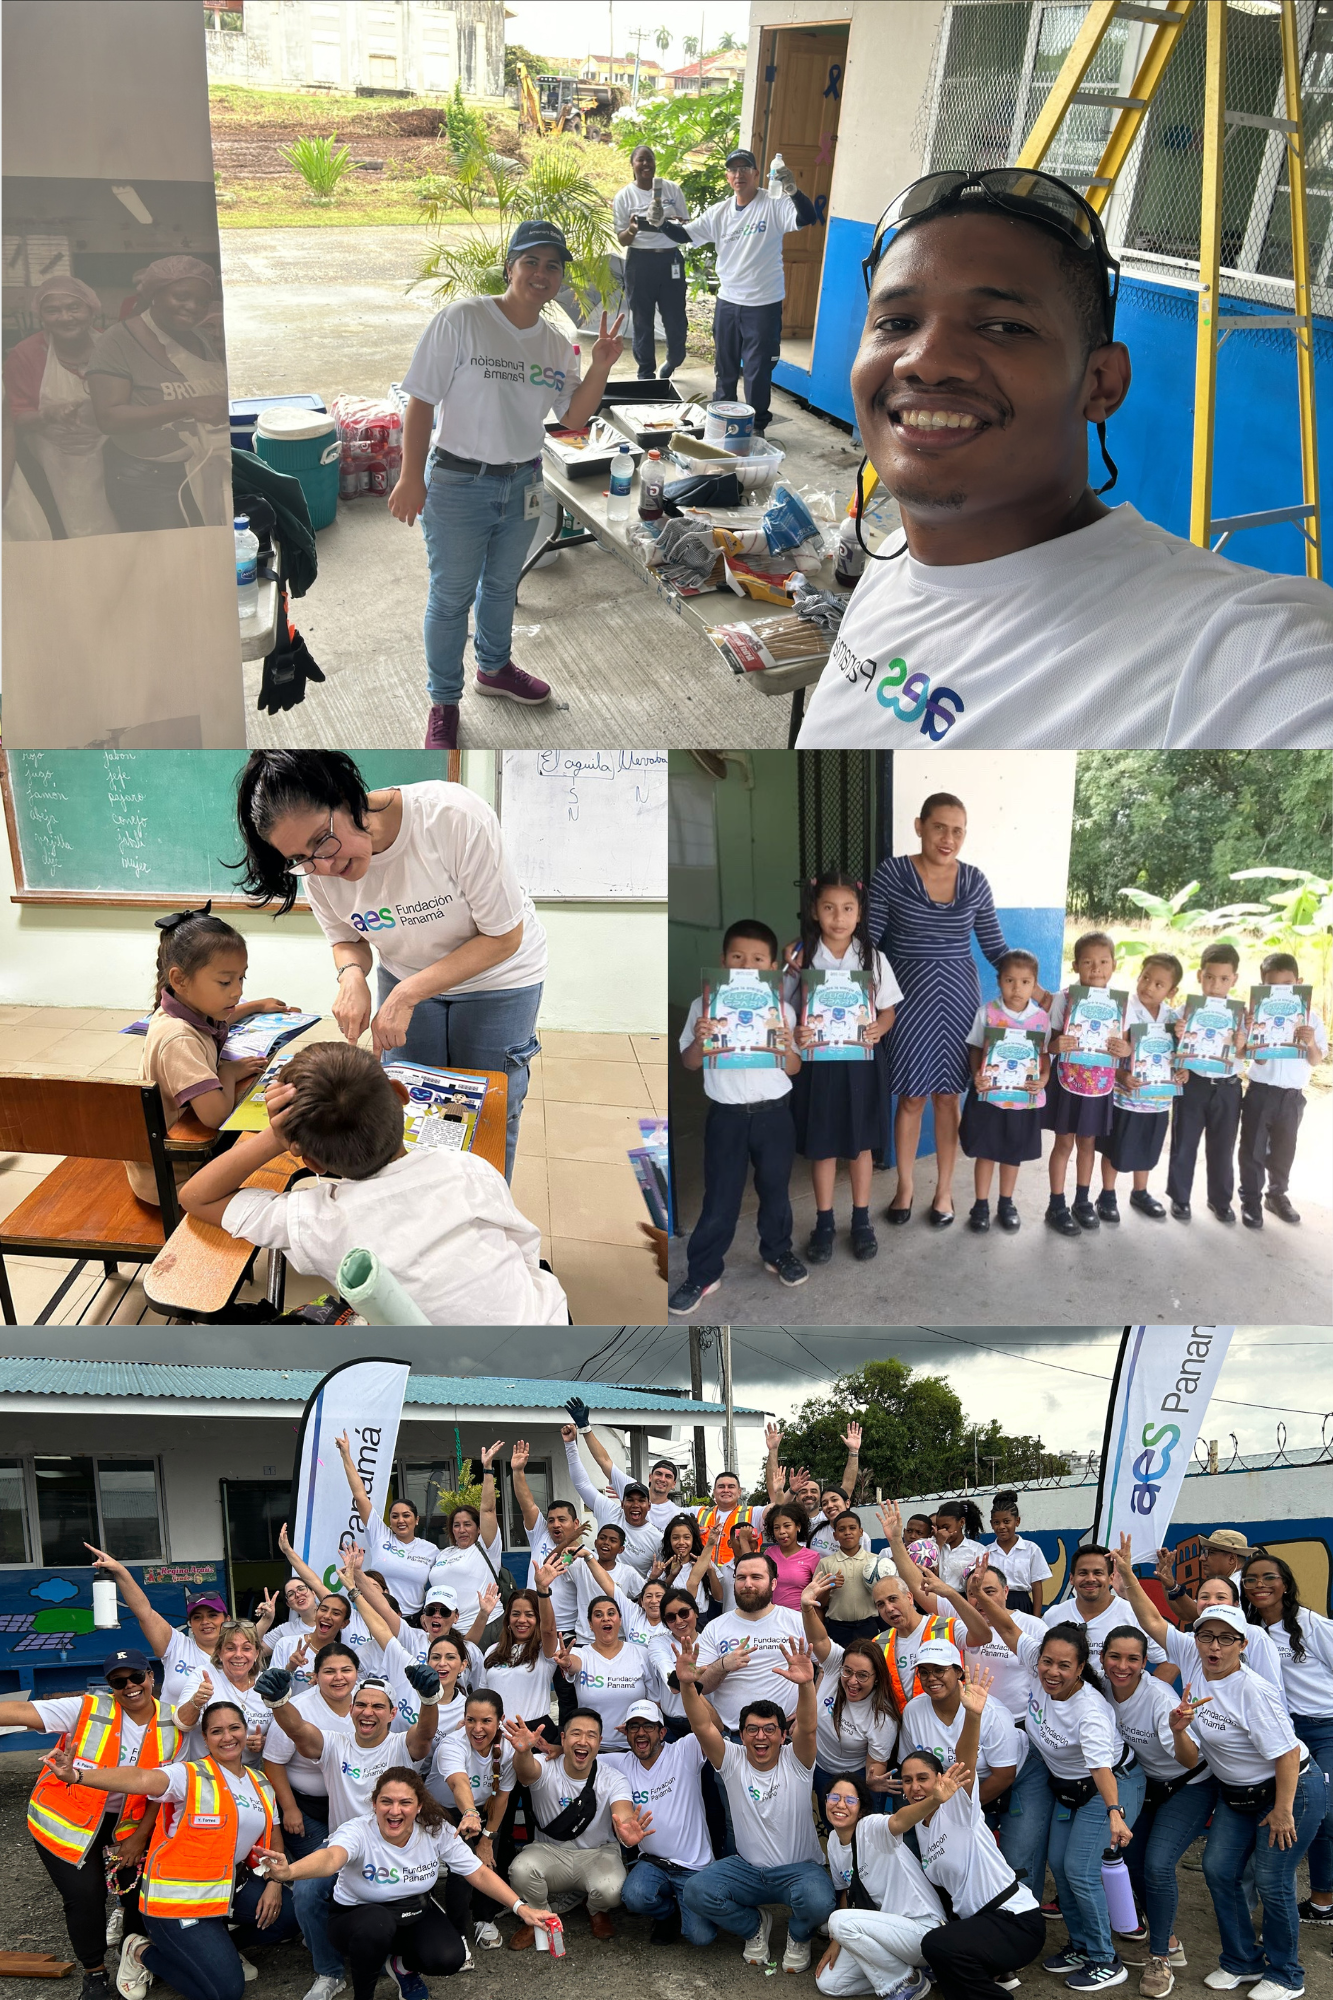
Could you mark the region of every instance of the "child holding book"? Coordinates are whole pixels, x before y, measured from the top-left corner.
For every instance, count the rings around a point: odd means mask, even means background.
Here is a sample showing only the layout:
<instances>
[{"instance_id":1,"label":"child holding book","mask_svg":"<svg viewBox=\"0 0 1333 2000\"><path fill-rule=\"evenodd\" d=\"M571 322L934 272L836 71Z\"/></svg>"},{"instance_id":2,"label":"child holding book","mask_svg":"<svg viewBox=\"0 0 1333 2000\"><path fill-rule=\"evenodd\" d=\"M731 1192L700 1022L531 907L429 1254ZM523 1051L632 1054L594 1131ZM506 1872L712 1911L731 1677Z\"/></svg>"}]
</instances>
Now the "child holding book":
<instances>
[{"instance_id":1,"label":"child holding book","mask_svg":"<svg viewBox=\"0 0 1333 2000\"><path fill-rule=\"evenodd\" d=\"M1234 1159L1241 1113L1242 1087L1237 1059L1244 1049L1243 1027L1225 1039L1230 1044L1219 1057L1184 1054L1182 1090L1173 1105L1167 1191L1173 1218L1189 1221L1194 1174L1200 1139L1205 1143L1207 1204L1218 1220L1232 1226L1236 1219L1232 1204L1235 1184ZM1234 946L1220 941L1203 949L1198 968L1200 993L1204 1000L1227 1000L1239 977L1239 956ZM1188 1003L1172 1029L1179 1042L1186 1032L1189 1018Z\"/></svg>"},{"instance_id":2,"label":"child holding book","mask_svg":"<svg viewBox=\"0 0 1333 2000\"><path fill-rule=\"evenodd\" d=\"M785 1041L779 1062L761 1067L709 1066L707 1045L718 1040L719 1023L705 1014L702 997L693 1001L679 1042L684 1067L701 1071L709 1104L704 1139L704 1195L699 1219L689 1239L687 1276L668 1299L668 1312L687 1316L720 1285L751 1169L759 1202L758 1223L760 1254L766 1268L788 1287L805 1283L809 1273L792 1251L792 1214L788 1190L795 1146L791 1107L792 1078L801 1065L792 1037L795 1011L781 999ZM778 969L778 940L771 928L754 919L741 919L730 925L723 938L722 965L736 970L775 973Z\"/></svg>"},{"instance_id":3,"label":"child holding book","mask_svg":"<svg viewBox=\"0 0 1333 2000\"><path fill-rule=\"evenodd\" d=\"M231 1028L260 1013L288 1011L286 1002L270 997L247 1002L241 1000L249 956L244 936L211 912L211 899L200 910L182 910L155 920L159 935L152 1008L140 1063L139 1082L158 1086L167 1129L176 1123L186 1105L208 1128L219 1128L253 1079L265 1066L261 1057L225 1061L221 1054ZM145 1163L126 1162L127 1175L136 1198L157 1207L158 1195L152 1168ZM188 1162L177 1165L177 1181L189 1176Z\"/></svg>"},{"instance_id":4,"label":"child holding book","mask_svg":"<svg viewBox=\"0 0 1333 2000\"><path fill-rule=\"evenodd\" d=\"M1317 1010L1309 1009L1307 1020L1292 1031L1292 1044L1300 1050L1299 1056L1268 1056L1251 1043L1249 1074L1242 1103L1238 1160L1242 1220L1247 1227L1262 1228L1264 1208L1291 1225L1301 1221L1287 1191L1305 1104L1304 1089L1312 1066L1328 1054L1327 1029ZM1261 981L1271 986L1294 986L1301 980L1296 957L1279 951L1268 955L1260 965Z\"/></svg>"},{"instance_id":5,"label":"child holding book","mask_svg":"<svg viewBox=\"0 0 1333 2000\"><path fill-rule=\"evenodd\" d=\"M802 970L869 972L872 1018L860 1037L871 1052L869 1060L821 1063L803 1061L792 1096L797 1150L811 1162L817 1219L805 1250L810 1263L830 1262L835 1238L833 1201L837 1162L848 1161L852 1195L850 1245L857 1261L867 1261L877 1255L877 1237L868 1216L874 1151L884 1145L889 1129L891 1102L884 1040L903 995L886 956L871 946L865 886L842 872L829 872L804 884L800 942L787 953L787 992L792 1001L800 995ZM814 1028L804 1023L795 1030L798 1050L812 1049L817 1038Z\"/></svg>"},{"instance_id":6,"label":"child holding book","mask_svg":"<svg viewBox=\"0 0 1333 2000\"><path fill-rule=\"evenodd\" d=\"M352 1249L370 1250L434 1325L569 1324L567 1301L554 1275L540 1267L540 1231L519 1213L503 1175L476 1153L433 1146L405 1147L403 1114L409 1093L369 1052L348 1044L320 1043L298 1050L264 1094L269 1123L263 1132L243 1134L229 1151L210 1160L182 1187L180 1204L186 1212L256 1246L282 1251L296 1271L334 1282L343 1259ZM243 1186L248 1177L285 1150L297 1157L315 1176L280 1194Z\"/></svg>"},{"instance_id":7,"label":"child holding book","mask_svg":"<svg viewBox=\"0 0 1333 2000\"><path fill-rule=\"evenodd\" d=\"M1042 1158L1041 1117L1051 1062L1045 1047L1050 1025L1049 1014L1034 1001L1039 981L1039 962L1033 954L1021 949L1009 949L996 962L999 996L979 1008L967 1037L972 1075L960 1122L960 1141L964 1154L974 1159L974 1203L969 1214L969 1227L980 1234L990 1230L989 1196L995 1168L999 1167L999 1199L995 1218L1002 1229L1012 1233L1022 1225L1013 1198L1021 1163ZM987 1056L987 1031L1014 1029L1036 1036L1035 1069L1027 1068L1018 1082L1003 1087L1004 1096L1026 1095L1023 1103L995 1102L982 1076Z\"/></svg>"},{"instance_id":8,"label":"child holding book","mask_svg":"<svg viewBox=\"0 0 1333 2000\"><path fill-rule=\"evenodd\" d=\"M1066 1023L1078 1004L1071 996L1073 985L1105 992L1115 971L1116 954L1114 942L1105 932L1090 932L1076 940L1073 953L1074 982L1055 997L1051 1011L1052 1051L1057 1055L1042 1116L1044 1127L1056 1135L1049 1163L1050 1197L1045 1219L1049 1226L1068 1237L1100 1228L1100 1217L1090 1198L1095 1146L1112 1128L1115 1064L1131 1050L1121 1030L1105 1035L1096 1063L1070 1061L1084 1039L1078 1032L1066 1032ZM1071 1212L1064 1191L1070 1153L1076 1153L1076 1196Z\"/></svg>"},{"instance_id":9,"label":"child holding book","mask_svg":"<svg viewBox=\"0 0 1333 2000\"><path fill-rule=\"evenodd\" d=\"M1148 1191L1149 1173L1158 1163L1168 1130L1169 1114L1166 1104L1153 1098L1134 1077L1132 1052L1129 1062L1116 1068L1111 1130L1095 1144L1102 1157L1102 1188L1096 1208L1101 1221L1116 1225L1120 1219L1116 1190L1118 1173L1132 1173L1131 1208L1153 1219L1166 1219L1166 1207ZM1169 1030L1179 1016L1172 1004L1184 974L1180 960L1167 953L1150 953L1142 961L1138 981L1126 1008L1125 1029L1133 1050L1134 1038L1131 1032L1136 1025L1153 1025Z\"/></svg>"}]
</instances>

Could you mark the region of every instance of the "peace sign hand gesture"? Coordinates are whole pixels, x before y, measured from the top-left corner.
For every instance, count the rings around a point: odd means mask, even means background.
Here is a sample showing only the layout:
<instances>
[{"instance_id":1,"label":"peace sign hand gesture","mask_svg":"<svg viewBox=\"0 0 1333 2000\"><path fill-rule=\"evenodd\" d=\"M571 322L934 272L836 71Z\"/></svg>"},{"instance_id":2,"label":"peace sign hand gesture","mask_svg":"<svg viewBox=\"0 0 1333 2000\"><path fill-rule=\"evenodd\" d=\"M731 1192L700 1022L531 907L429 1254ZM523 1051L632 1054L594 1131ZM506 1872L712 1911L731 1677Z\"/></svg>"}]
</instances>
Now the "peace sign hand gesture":
<instances>
[{"instance_id":1,"label":"peace sign hand gesture","mask_svg":"<svg viewBox=\"0 0 1333 2000\"><path fill-rule=\"evenodd\" d=\"M608 328L607 314L604 308L601 314L599 331L592 350L592 362L594 367L604 367L608 373L619 359L623 351L624 343L620 336L625 316L623 312L617 316L613 324Z\"/></svg>"}]
</instances>

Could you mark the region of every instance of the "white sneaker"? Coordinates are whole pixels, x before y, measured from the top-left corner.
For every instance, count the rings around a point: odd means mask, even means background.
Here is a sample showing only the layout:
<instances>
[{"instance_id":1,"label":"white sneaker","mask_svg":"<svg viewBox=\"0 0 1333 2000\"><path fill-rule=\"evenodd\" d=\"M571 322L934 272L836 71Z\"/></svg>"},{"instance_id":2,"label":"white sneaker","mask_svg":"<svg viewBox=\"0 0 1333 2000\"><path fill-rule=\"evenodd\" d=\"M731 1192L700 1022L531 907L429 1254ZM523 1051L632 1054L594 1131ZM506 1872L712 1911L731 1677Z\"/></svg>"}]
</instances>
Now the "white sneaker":
<instances>
[{"instance_id":1,"label":"white sneaker","mask_svg":"<svg viewBox=\"0 0 1333 2000\"><path fill-rule=\"evenodd\" d=\"M502 1948L502 1938L497 1926L492 1922L477 1922L474 1927L475 1942L479 1948L488 1950Z\"/></svg>"},{"instance_id":2,"label":"white sneaker","mask_svg":"<svg viewBox=\"0 0 1333 2000\"><path fill-rule=\"evenodd\" d=\"M1298 2000L1305 1990L1304 1986L1294 1989L1286 1987L1266 1977L1250 1988L1252 2000L1280 2000Z\"/></svg>"},{"instance_id":3,"label":"white sneaker","mask_svg":"<svg viewBox=\"0 0 1333 2000\"><path fill-rule=\"evenodd\" d=\"M344 1990L346 1982L341 1976L331 1975L318 1975L302 2000L333 2000L335 1996Z\"/></svg>"},{"instance_id":4,"label":"white sneaker","mask_svg":"<svg viewBox=\"0 0 1333 2000\"><path fill-rule=\"evenodd\" d=\"M1017 1990L1021 1985L1021 1979L1015 1974L1010 1974L1005 1976L995 1975L995 1983L1009 1991Z\"/></svg>"},{"instance_id":5,"label":"white sneaker","mask_svg":"<svg viewBox=\"0 0 1333 2000\"><path fill-rule=\"evenodd\" d=\"M118 1945L122 1941L124 1926L124 1910L118 1901L113 1907L106 1921L105 1941L108 1946Z\"/></svg>"},{"instance_id":6,"label":"white sneaker","mask_svg":"<svg viewBox=\"0 0 1333 2000\"><path fill-rule=\"evenodd\" d=\"M237 1954L243 1973L244 1982L248 1984L258 1980L259 1975L258 1970L243 1954Z\"/></svg>"},{"instance_id":7,"label":"white sneaker","mask_svg":"<svg viewBox=\"0 0 1333 2000\"><path fill-rule=\"evenodd\" d=\"M746 1941L742 1954L744 1962L761 1965L765 1965L768 1961L769 1938L772 1924L772 1915L768 1910L760 1911L759 1926L754 1934Z\"/></svg>"},{"instance_id":8,"label":"white sneaker","mask_svg":"<svg viewBox=\"0 0 1333 2000\"><path fill-rule=\"evenodd\" d=\"M1246 1975L1234 1975L1219 1967L1204 1976L1203 1984L1207 1989L1228 1991L1235 1990L1246 1985L1253 1985L1264 1978L1262 1974Z\"/></svg>"},{"instance_id":9,"label":"white sneaker","mask_svg":"<svg viewBox=\"0 0 1333 2000\"><path fill-rule=\"evenodd\" d=\"M123 1942L115 1979L116 1991L126 2000L144 2000L152 1981L152 1975L142 1964L142 1954L150 1941L145 1935L132 1935Z\"/></svg>"},{"instance_id":10,"label":"white sneaker","mask_svg":"<svg viewBox=\"0 0 1333 2000\"><path fill-rule=\"evenodd\" d=\"M809 1970L811 1958L811 1940L795 1941L789 1934L781 1962L781 1970L785 1973L801 1973Z\"/></svg>"},{"instance_id":11,"label":"white sneaker","mask_svg":"<svg viewBox=\"0 0 1333 2000\"><path fill-rule=\"evenodd\" d=\"M465 1937L462 1938L465 1955L464 1963L459 1969L460 1973L469 1973L475 1969L475 1961L471 1950Z\"/></svg>"}]
</instances>

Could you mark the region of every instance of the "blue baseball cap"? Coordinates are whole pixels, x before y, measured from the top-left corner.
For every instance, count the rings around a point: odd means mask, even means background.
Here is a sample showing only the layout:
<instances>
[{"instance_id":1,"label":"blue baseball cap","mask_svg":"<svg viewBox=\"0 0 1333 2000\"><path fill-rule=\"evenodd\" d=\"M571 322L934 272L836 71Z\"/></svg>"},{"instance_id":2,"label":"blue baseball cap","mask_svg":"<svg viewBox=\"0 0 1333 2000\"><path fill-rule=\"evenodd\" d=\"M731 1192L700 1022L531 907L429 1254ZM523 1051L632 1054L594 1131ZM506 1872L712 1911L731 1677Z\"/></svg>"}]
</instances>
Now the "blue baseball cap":
<instances>
[{"instance_id":1,"label":"blue baseball cap","mask_svg":"<svg viewBox=\"0 0 1333 2000\"><path fill-rule=\"evenodd\" d=\"M109 1654L103 1662L102 1671L104 1678L120 1668L152 1675L152 1664L147 1655L136 1649L122 1649Z\"/></svg>"},{"instance_id":2,"label":"blue baseball cap","mask_svg":"<svg viewBox=\"0 0 1333 2000\"><path fill-rule=\"evenodd\" d=\"M521 222L510 238L506 254L507 263L528 248L543 246L554 248L560 255L563 263L569 263L572 254L569 249L563 232L557 225L543 220L535 219Z\"/></svg>"}]
</instances>

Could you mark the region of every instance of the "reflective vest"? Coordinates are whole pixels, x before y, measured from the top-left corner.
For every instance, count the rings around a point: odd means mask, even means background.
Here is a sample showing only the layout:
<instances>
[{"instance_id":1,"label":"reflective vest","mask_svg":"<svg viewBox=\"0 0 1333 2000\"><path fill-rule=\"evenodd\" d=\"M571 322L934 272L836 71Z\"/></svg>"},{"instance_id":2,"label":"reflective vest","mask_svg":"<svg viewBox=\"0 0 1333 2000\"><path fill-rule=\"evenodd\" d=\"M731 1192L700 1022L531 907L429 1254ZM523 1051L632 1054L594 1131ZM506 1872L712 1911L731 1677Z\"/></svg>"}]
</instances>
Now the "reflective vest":
<instances>
[{"instance_id":1,"label":"reflective vest","mask_svg":"<svg viewBox=\"0 0 1333 2000\"><path fill-rule=\"evenodd\" d=\"M750 1506L736 1506L725 1516L723 1532L716 1554L718 1561L725 1563L732 1561L733 1552L730 1540L731 1530L738 1525L752 1525L756 1510ZM702 1534L706 1539L718 1517L719 1511L715 1505L704 1505L694 1510Z\"/></svg>"},{"instance_id":2,"label":"reflective vest","mask_svg":"<svg viewBox=\"0 0 1333 2000\"><path fill-rule=\"evenodd\" d=\"M109 1795L103 1791L63 1781L45 1764L30 1798L27 1814L28 1828L40 1845L75 1867L81 1865L105 1816ZM108 1691L87 1693L73 1729L60 1737L59 1748L69 1748L77 1763L99 1769L116 1768L120 1762L123 1708ZM172 1761L181 1740L181 1732L155 1700L152 1721L145 1730L134 1767L151 1770ZM113 1833L117 1841L127 1839L150 1804L146 1796L127 1795Z\"/></svg>"},{"instance_id":3,"label":"reflective vest","mask_svg":"<svg viewBox=\"0 0 1333 2000\"><path fill-rule=\"evenodd\" d=\"M901 1715L909 1700L923 1692L918 1672L914 1672L910 1694L905 1692L893 1649L896 1628L890 1627L886 1633L878 1636L877 1641L883 1651L891 1685ZM932 1639L943 1639L957 1647L962 1656L962 1646L957 1635L955 1618L936 1615L926 1620L920 1644Z\"/></svg>"},{"instance_id":4,"label":"reflective vest","mask_svg":"<svg viewBox=\"0 0 1333 2000\"><path fill-rule=\"evenodd\" d=\"M239 1812L224 1774L212 1758L187 1763L186 1799L169 1814L159 1814L144 1870L139 1903L144 1916L202 1919L229 1914L236 1872L235 1851ZM259 1845L269 1845L275 1809L274 1793L265 1776L246 1768L265 1811L265 1827Z\"/></svg>"}]
</instances>

